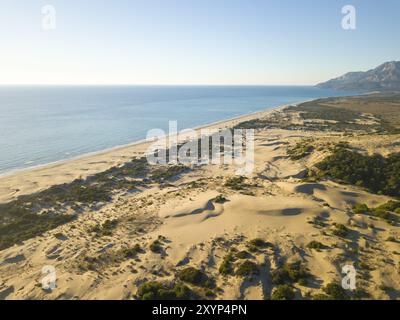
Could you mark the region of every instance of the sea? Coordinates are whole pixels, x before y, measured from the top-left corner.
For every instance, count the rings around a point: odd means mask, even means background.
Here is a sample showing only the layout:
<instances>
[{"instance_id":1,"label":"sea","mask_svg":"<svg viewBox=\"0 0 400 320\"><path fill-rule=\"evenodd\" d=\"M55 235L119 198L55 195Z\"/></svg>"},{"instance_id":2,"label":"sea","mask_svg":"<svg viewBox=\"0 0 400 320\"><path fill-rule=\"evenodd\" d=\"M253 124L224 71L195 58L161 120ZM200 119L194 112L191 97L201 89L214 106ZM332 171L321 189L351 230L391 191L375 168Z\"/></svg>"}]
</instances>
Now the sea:
<instances>
[{"instance_id":1,"label":"sea","mask_svg":"<svg viewBox=\"0 0 400 320\"><path fill-rule=\"evenodd\" d=\"M317 98L350 95L349 92L332 91L309 86L0 86L0 174L7 174L14 171L78 157L87 154L129 144L146 138L147 132L152 129L168 130L169 121L177 121L179 129L191 128L267 109Z\"/></svg>"}]
</instances>

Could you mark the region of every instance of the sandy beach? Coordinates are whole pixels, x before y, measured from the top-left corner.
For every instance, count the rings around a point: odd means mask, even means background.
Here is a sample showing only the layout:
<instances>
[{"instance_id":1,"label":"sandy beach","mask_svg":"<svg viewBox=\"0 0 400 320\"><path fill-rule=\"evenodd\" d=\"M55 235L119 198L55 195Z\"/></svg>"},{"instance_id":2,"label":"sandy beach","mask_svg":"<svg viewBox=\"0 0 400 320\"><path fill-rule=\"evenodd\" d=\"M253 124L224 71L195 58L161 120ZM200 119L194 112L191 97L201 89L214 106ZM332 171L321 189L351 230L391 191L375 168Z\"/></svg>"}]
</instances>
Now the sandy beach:
<instances>
[{"instance_id":1,"label":"sandy beach","mask_svg":"<svg viewBox=\"0 0 400 320\"><path fill-rule=\"evenodd\" d=\"M0 175L0 202L7 202L16 199L19 195L28 194L40 191L47 188L52 185L66 183L70 182L78 178L84 178L95 173L106 170L114 166L118 166L135 157L143 156L151 143L142 140L124 146L116 147L111 149L77 157L75 159L65 160L32 168L24 169ZM231 127L240 122L262 117L270 113L288 107L285 105L273 109L269 108L265 110L201 126L194 128L198 132L204 129L221 129Z\"/></svg>"}]
</instances>

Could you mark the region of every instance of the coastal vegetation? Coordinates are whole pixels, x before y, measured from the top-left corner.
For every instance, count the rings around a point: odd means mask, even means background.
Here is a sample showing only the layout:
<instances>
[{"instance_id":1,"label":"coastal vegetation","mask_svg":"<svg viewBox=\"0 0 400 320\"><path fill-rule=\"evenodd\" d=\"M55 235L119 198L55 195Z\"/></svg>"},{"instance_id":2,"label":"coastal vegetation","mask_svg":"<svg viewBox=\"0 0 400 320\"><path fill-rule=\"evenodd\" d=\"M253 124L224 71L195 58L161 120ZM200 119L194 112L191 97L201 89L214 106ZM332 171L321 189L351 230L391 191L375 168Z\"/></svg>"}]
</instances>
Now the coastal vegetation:
<instances>
[{"instance_id":1,"label":"coastal vegetation","mask_svg":"<svg viewBox=\"0 0 400 320\"><path fill-rule=\"evenodd\" d=\"M88 288L74 288L76 297L101 297L113 283L124 287L109 293L118 297L148 300L248 298L256 297L277 300L306 299L356 299L364 297L398 298L399 238L398 225L400 210L400 201L392 200L381 204L384 198L369 193L394 195L397 187L398 172L397 160L386 150L398 151L397 145L380 131L372 141L364 131L359 135L334 132L313 134L298 132L279 133L276 137L259 132L257 150L270 152L250 176L235 176L223 166L203 167L198 170L176 165L151 166L143 159L135 159L124 165L66 184L53 187L30 196L19 197L16 201L1 205L0 229L1 245L5 248L39 235L43 235L24 245L4 251L2 269L10 278L25 266L27 261L36 267L47 260L62 261L66 272L87 279ZM340 279L340 266L352 260L357 269L357 291L342 290L339 282L323 282L330 278ZM38 278L34 270L24 284L13 282L16 290L12 297L22 294L50 298L63 295L61 287L55 293L30 290L26 283ZM293 126L288 119L286 125L293 129L316 130L320 125L325 128L345 120L332 111L337 120L315 122L304 113L300 118L311 121ZM389 147L378 147L386 156L362 153L379 144ZM379 125L360 121L359 125L366 130ZM53 228L78 218L80 220L46 234ZM287 223L292 210L297 215L296 224ZM393 280L390 287L386 278L377 273L382 269ZM180 232L191 246L182 247ZM355 112L353 116L367 120L365 115ZM308 181L296 173L308 172ZM325 262L315 270L315 260ZM190 170L191 174L180 179L179 175ZM40 258L34 250L35 246L41 249ZM323 159L312 168L314 159ZM280 228L275 221L281 221L285 229ZM342 184L356 185L360 188L351 188ZM31 271L23 269L22 278ZM290 111L289 115L298 118L298 114ZM242 196L251 191L254 197ZM194 213L182 215L172 213Z\"/></svg>"},{"instance_id":2,"label":"coastal vegetation","mask_svg":"<svg viewBox=\"0 0 400 320\"><path fill-rule=\"evenodd\" d=\"M333 225L332 234L336 236L341 237L343 238L347 236L349 232L349 230L345 225L341 224L334 223Z\"/></svg>"},{"instance_id":3,"label":"coastal vegetation","mask_svg":"<svg viewBox=\"0 0 400 320\"><path fill-rule=\"evenodd\" d=\"M282 285L279 285L272 290L271 300L293 300L295 297L295 293L292 287L286 284Z\"/></svg>"},{"instance_id":4,"label":"coastal vegetation","mask_svg":"<svg viewBox=\"0 0 400 320\"><path fill-rule=\"evenodd\" d=\"M315 300L349 300L350 298L346 291L338 284L334 282L332 282L323 287L323 293L314 295L313 298Z\"/></svg>"},{"instance_id":5,"label":"coastal vegetation","mask_svg":"<svg viewBox=\"0 0 400 320\"><path fill-rule=\"evenodd\" d=\"M353 214L360 214L367 215L379 218L384 220L389 223L393 223L399 219L398 215L400 214L400 201L394 201L392 200L377 207L373 208L368 207L366 204L356 204L353 208Z\"/></svg>"},{"instance_id":6,"label":"coastal vegetation","mask_svg":"<svg viewBox=\"0 0 400 320\"><path fill-rule=\"evenodd\" d=\"M140 300L189 300L192 296L192 291L186 286L181 283L166 284L164 283L158 282L152 281L154 282L148 282L143 284L138 288L137 295Z\"/></svg>"},{"instance_id":7,"label":"coastal vegetation","mask_svg":"<svg viewBox=\"0 0 400 320\"><path fill-rule=\"evenodd\" d=\"M53 186L43 191L33 194L20 196L16 200L0 205L0 250L4 249L21 242L40 235L61 225L73 221L85 209L93 208L97 209L111 200L114 194L133 190L151 183L157 183L174 177L188 169L184 166L161 166L153 167L148 164L145 157L132 160L119 167L113 167L105 171L90 176L85 179L77 179L69 183ZM89 231L101 236L110 235L112 230L115 226L116 221L107 221L102 225L95 226ZM67 213L69 209L73 211Z\"/></svg>"},{"instance_id":8,"label":"coastal vegetation","mask_svg":"<svg viewBox=\"0 0 400 320\"><path fill-rule=\"evenodd\" d=\"M108 267L117 265L124 261L137 258L138 255L145 253L145 252L138 243L132 247L128 247L122 248L118 250L108 250L94 254L86 254L79 256L74 264L77 270L81 272L91 271L96 272L100 272L104 269Z\"/></svg>"},{"instance_id":9,"label":"coastal vegetation","mask_svg":"<svg viewBox=\"0 0 400 320\"><path fill-rule=\"evenodd\" d=\"M250 252L257 252L260 250L267 248L273 248L273 245L270 243L260 238L256 238L251 240L246 244Z\"/></svg>"},{"instance_id":10,"label":"coastal vegetation","mask_svg":"<svg viewBox=\"0 0 400 320\"><path fill-rule=\"evenodd\" d=\"M208 288L214 288L215 284L214 280L202 271L193 267L188 267L178 272L178 278L182 281L199 287Z\"/></svg>"},{"instance_id":11,"label":"coastal vegetation","mask_svg":"<svg viewBox=\"0 0 400 320\"><path fill-rule=\"evenodd\" d=\"M158 240L154 240L150 245L150 250L154 253L161 253L163 248L162 247L162 243Z\"/></svg>"},{"instance_id":12,"label":"coastal vegetation","mask_svg":"<svg viewBox=\"0 0 400 320\"><path fill-rule=\"evenodd\" d=\"M226 202L227 200L228 202L227 198L224 197L226 196L221 195L219 195L213 199L215 203L222 204Z\"/></svg>"},{"instance_id":13,"label":"coastal vegetation","mask_svg":"<svg viewBox=\"0 0 400 320\"><path fill-rule=\"evenodd\" d=\"M312 242L311 240L311 242L307 244L307 248L311 249L320 250L325 249L326 247L325 245L318 241L313 240Z\"/></svg>"},{"instance_id":14,"label":"coastal vegetation","mask_svg":"<svg viewBox=\"0 0 400 320\"><path fill-rule=\"evenodd\" d=\"M314 146L312 145L312 141L308 139L306 139L302 141L297 143L293 146L287 149L287 155L288 153L290 159L294 161L299 160L308 156L314 151Z\"/></svg>"},{"instance_id":15,"label":"coastal vegetation","mask_svg":"<svg viewBox=\"0 0 400 320\"><path fill-rule=\"evenodd\" d=\"M111 220L107 219L104 223L97 225L88 230L90 231L88 232L94 233L99 237L104 236L108 236L112 235L112 230L118 225L118 221L114 219L115 220Z\"/></svg>"},{"instance_id":16,"label":"coastal vegetation","mask_svg":"<svg viewBox=\"0 0 400 320\"><path fill-rule=\"evenodd\" d=\"M246 181L246 178L242 176L234 176L236 177L231 177L225 182L225 186L233 190L241 190L246 189L247 185L248 186L245 181Z\"/></svg>"},{"instance_id":17,"label":"coastal vegetation","mask_svg":"<svg viewBox=\"0 0 400 320\"><path fill-rule=\"evenodd\" d=\"M234 272L234 267L233 265L236 259L233 252L231 250L223 259L223 260L219 268L219 273L226 276L227 275L232 275Z\"/></svg>"},{"instance_id":18,"label":"coastal vegetation","mask_svg":"<svg viewBox=\"0 0 400 320\"><path fill-rule=\"evenodd\" d=\"M257 275L260 273L259 268L257 264L249 260L246 260L240 264L237 269L236 272L237 275L246 278L250 278L255 275Z\"/></svg>"},{"instance_id":19,"label":"coastal vegetation","mask_svg":"<svg viewBox=\"0 0 400 320\"><path fill-rule=\"evenodd\" d=\"M380 124L380 132L395 133L399 133L400 123L400 115L399 111L400 105L400 93L396 92L382 92L373 94L344 97L337 97L321 99L308 103L322 107L324 106L328 106L332 108L336 108L339 112L346 111L353 112L357 114L370 115L377 119Z\"/></svg>"},{"instance_id":20,"label":"coastal vegetation","mask_svg":"<svg viewBox=\"0 0 400 320\"><path fill-rule=\"evenodd\" d=\"M319 171L317 175L321 178L324 177L332 179L365 188L374 193L396 197L400 197L400 153L393 153L385 157L379 154L367 155L360 154L356 151L349 150L345 148L337 148L332 155L329 156L322 161L316 164Z\"/></svg>"},{"instance_id":21,"label":"coastal vegetation","mask_svg":"<svg viewBox=\"0 0 400 320\"><path fill-rule=\"evenodd\" d=\"M310 276L305 267L300 261L289 263L285 263L280 267L272 271L271 275L272 283L276 285L291 284L298 282L302 284L306 283L307 279Z\"/></svg>"}]
</instances>

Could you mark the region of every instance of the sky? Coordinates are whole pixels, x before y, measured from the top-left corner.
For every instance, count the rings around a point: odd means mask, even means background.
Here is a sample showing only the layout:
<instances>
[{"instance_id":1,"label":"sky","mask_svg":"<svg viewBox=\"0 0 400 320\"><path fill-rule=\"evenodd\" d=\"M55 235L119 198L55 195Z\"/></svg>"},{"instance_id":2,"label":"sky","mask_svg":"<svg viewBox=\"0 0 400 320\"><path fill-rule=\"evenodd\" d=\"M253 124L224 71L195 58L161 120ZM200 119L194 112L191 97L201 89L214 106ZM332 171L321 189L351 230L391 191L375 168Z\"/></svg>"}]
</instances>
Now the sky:
<instances>
[{"instance_id":1,"label":"sky","mask_svg":"<svg viewBox=\"0 0 400 320\"><path fill-rule=\"evenodd\" d=\"M248 85L312 85L350 71L368 70L386 61L400 60L400 1L395 0L150 0L0 0L0 84L121 84ZM346 30L342 28L342 7L349 4L356 8L356 30ZM55 10L55 28L43 28L43 24L49 16L41 12L44 5L52 5Z\"/></svg>"}]
</instances>

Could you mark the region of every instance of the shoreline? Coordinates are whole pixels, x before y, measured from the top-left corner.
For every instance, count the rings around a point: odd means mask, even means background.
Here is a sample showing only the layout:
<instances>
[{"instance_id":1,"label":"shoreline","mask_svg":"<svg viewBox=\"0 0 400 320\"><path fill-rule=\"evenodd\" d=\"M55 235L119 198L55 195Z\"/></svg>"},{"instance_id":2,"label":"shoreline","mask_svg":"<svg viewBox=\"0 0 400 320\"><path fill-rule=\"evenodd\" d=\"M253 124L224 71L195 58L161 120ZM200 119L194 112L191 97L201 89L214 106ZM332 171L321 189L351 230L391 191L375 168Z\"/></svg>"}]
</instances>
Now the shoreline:
<instances>
[{"instance_id":1,"label":"shoreline","mask_svg":"<svg viewBox=\"0 0 400 320\"><path fill-rule=\"evenodd\" d=\"M55 185L68 183L78 178L85 178L89 176L106 170L114 166L118 166L123 164L135 157L144 155L149 145L154 142L146 139L143 139L127 144L80 155L70 158L26 168L17 169L0 174L0 204L14 200L21 195L30 194L41 191ZM316 99L308 99L303 101L282 105L253 112L223 120L201 125L187 129L198 131L205 129L220 129L233 126L241 122L264 116L277 111L282 110L290 106L295 106Z\"/></svg>"},{"instance_id":2,"label":"shoreline","mask_svg":"<svg viewBox=\"0 0 400 320\"><path fill-rule=\"evenodd\" d=\"M96 151L89 152L74 156L74 157L63 159L58 160L42 164L21 168L12 169L12 170L0 173L0 179L8 176L33 170L42 169L56 165L63 164L67 162L79 160L83 158L87 158L111 152L120 150L121 149L133 147L137 145L142 144L148 143L147 139L145 138L124 144L118 145ZM230 118L200 125L188 128L184 128L179 130L179 131L191 129L192 130L199 130L208 128L228 122L239 120L244 117L246 117L263 113L276 110L290 106L294 106L312 100L305 100L307 101L296 102L291 104L283 105L279 106L252 112Z\"/></svg>"},{"instance_id":3,"label":"shoreline","mask_svg":"<svg viewBox=\"0 0 400 320\"><path fill-rule=\"evenodd\" d=\"M142 144L148 143L147 139L141 139L135 141L103 149L97 151L93 151L74 156L74 157L62 159L46 163L31 166L22 168L17 168L4 172L0 173L0 180L5 177L20 173L32 171L63 164L73 161L91 157L98 155L101 155L122 149L133 147ZM226 119L221 120L192 127L180 129L179 131L191 129L192 130L198 130L210 128L225 123L234 121L253 116L260 114L265 114L266 112L282 110L290 106L296 106L300 104L315 100L317 99L314 98L288 104L287 104L252 112Z\"/></svg>"}]
</instances>

